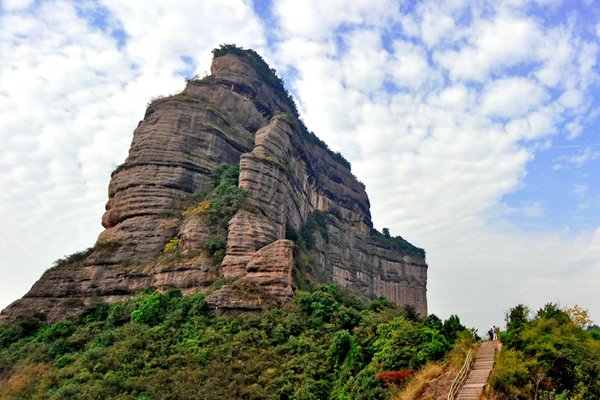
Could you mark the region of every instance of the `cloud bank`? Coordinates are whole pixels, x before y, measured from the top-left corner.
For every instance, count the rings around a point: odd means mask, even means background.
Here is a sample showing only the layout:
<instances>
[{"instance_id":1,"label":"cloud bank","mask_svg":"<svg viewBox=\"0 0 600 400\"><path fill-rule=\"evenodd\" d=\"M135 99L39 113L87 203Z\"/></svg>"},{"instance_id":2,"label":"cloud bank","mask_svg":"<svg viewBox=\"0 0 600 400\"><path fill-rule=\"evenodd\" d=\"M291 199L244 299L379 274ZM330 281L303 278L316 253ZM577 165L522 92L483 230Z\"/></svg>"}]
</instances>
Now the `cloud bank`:
<instances>
[{"instance_id":1,"label":"cloud bank","mask_svg":"<svg viewBox=\"0 0 600 400\"><path fill-rule=\"evenodd\" d=\"M0 133L3 145L0 163L0 202L5 223L0 234L2 250L2 306L22 295L53 259L91 245L97 236L110 173L125 158L132 132L149 97L181 91L184 77L208 72L211 49L221 43L234 43L257 50L277 69L296 99L307 126L352 162L354 174L367 185L375 222L428 251L430 311L444 317L458 313L465 323L481 328L502 322L505 310L521 302L536 308L549 301L590 308L593 320L600 321L600 304L596 295L600 266L600 218L600 187L597 175L599 134L594 128L600 109L597 96L600 36L593 9L584 2L503 2L381 1L284 1L273 2L225 1L147 3L141 8L122 1L4 3L0 44ZM555 195L541 188L560 187L561 196Z\"/></svg>"}]
</instances>

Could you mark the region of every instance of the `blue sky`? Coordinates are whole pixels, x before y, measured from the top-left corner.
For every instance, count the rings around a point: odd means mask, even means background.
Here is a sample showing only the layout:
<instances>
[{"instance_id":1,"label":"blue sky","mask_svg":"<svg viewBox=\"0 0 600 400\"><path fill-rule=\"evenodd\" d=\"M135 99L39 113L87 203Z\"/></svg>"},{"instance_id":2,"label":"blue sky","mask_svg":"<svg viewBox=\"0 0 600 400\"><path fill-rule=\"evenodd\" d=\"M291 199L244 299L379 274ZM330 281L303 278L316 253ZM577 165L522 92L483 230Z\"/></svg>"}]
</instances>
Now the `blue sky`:
<instances>
[{"instance_id":1,"label":"blue sky","mask_svg":"<svg viewBox=\"0 0 600 400\"><path fill-rule=\"evenodd\" d=\"M566 144L555 144L545 149L541 149L535 152L535 157L529 164L527 168L527 175L523 178L521 186L513 193L507 194L502 200L510 207L519 207L524 204L529 204L531 208L531 215L525 218L506 216L509 221L524 230L562 229L566 227L573 232L584 232L600 225L600 214L598 208L600 204L600 194L597 190L600 186L600 178L596 171L600 171L600 145L596 143L582 142L586 138L577 138ZM588 136L593 139L593 133Z\"/></svg>"},{"instance_id":2,"label":"blue sky","mask_svg":"<svg viewBox=\"0 0 600 400\"><path fill-rule=\"evenodd\" d=\"M0 308L23 295L54 259L91 246L102 229L100 224L111 171L125 159L134 130L150 97L180 92L185 77L209 73L212 47L231 42L258 51L279 73L297 102L305 123L335 151L340 151L352 162L354 174L367 185L375 227L385 227L427 250L430 311L444 317L457 313L465 323L480 328L503 321L505 310L521 302L535 308L549 301L589 308L594 321L600 322L600 177L600 101L599 97L600 15L592 0L412 1L316 0L168 2L146 1L142 7L131 2L112 0L60 1L3 0L0 14L0 197L0 251Z\"/></svg>"}]
</instances>

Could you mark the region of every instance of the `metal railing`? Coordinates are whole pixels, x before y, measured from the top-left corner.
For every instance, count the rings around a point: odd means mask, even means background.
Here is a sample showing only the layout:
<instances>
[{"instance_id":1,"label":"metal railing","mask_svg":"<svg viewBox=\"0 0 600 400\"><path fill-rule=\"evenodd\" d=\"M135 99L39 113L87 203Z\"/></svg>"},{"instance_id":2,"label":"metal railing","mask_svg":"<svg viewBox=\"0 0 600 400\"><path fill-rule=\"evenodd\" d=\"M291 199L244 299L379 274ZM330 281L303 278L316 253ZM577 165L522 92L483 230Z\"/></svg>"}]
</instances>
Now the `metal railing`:
<instances>
[{"instance_id":1,"label":"metal railing","mask_svg":"<svg viewBox=\"0 0 600 400\"><path fill-rule=\"evenodd\" d=\"M467 377L469 373L472 360L472 350L469 350L468 354L467 354L465 362L453 382L449 391L448 395L447 400L454 400L460 389Z\"/></svg>"}]
</instances>

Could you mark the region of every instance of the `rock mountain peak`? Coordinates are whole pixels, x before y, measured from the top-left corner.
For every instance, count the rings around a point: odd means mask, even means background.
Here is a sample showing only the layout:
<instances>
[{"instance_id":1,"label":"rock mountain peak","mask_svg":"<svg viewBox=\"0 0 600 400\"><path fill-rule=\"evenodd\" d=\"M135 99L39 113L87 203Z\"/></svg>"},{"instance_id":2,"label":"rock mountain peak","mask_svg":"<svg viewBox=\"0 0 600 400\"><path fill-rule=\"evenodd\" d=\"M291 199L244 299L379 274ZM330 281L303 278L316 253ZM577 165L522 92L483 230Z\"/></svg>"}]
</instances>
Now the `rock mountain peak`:
<instances>
[{"instance_id":1,"label":"rock mountain peak","mask_svg":"<svg viewBox=\"0 0 600 400\"><path fill-rule=\"evenodd\" d=\"M399 237L393 238L373 230L368 197L362 184L351 173L350 164L307 130L298 116L295 104L280 80L257 53L230 45L215 49L210 75L200 79L191 79L180 94L152 100L135 131L127 160L112 173L102 223L105 228L94 247L60 260L39 279L25 296L2 311L0 318L7 321L32 313L41 313L51 321L72 317L101 302L122 300L145 288L161 290L177 288L186 293L203 292L211 306L218 310L253 310L288 303L295 289L321 283L333 283L349 289L362 297L385 296L399 305L410 305L423 315L427 313L426 290L427 267L424 252Z\"/></svg>"}]
</instances>

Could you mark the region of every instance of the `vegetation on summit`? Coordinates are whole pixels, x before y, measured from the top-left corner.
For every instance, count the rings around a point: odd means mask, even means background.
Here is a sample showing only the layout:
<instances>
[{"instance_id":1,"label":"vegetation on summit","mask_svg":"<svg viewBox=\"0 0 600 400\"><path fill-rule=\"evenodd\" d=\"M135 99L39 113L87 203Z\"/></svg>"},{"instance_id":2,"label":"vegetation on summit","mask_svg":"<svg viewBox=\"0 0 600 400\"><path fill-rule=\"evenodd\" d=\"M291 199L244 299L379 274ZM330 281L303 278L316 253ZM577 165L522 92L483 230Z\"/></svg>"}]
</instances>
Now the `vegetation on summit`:
<instances>
[{"instance_id":1,"label":"vegetation on summit","mask_svg":"<svg viewBox=\"0 0 600 400\"><path fill-rule=\"evenodd\" d=\"M318 145L326 150L335 160L343 165L349 170L351 170L351 164L341 153L330 150L327 144L323 141L311 131L309 131L300 117L297 106L292 96L285 87L282 80L278 75L276 70L270 67L258 53L251 49L247 49L233 44L222 44L217 48L213 49L212 53L214 58L220 57L229 54L233 54L249 63L255 70L262 81L266 82L281 99L284 99L292 114L298 122L300 131L308 141Z\"/></svg>"},{"instance_id":2,"label":"vegetation on summit","mask_svg":"<svg viewBox=\"0 0 600 400\"><path fill-rule=\"evenodd\" d=\"M425 258L426 254L424 249L415 246L400 236L391 236L388 228L383 228L381 233L376 229L371 229L371 238L375 240L378 244L385 248L393 250L399 251L406 254L419 256Z\"/></svg>"}]
</instances>

